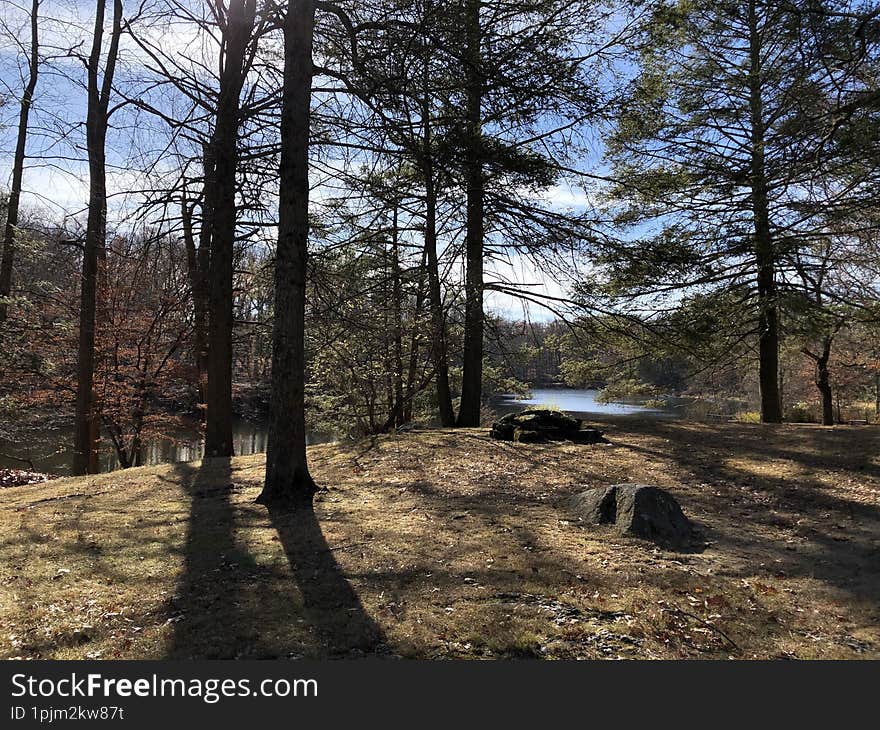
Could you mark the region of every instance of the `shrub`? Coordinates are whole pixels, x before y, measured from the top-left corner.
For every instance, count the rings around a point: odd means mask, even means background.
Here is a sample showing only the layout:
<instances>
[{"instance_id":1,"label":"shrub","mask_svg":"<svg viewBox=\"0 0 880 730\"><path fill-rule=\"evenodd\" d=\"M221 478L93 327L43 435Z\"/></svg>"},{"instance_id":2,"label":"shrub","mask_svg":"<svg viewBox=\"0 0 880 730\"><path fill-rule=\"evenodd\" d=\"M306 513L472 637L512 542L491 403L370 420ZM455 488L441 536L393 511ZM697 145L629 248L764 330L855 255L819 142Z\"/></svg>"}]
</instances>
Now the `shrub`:
<instances>
[{"instance_id":1,"label":"shrub","mask_svg":"<svg viewBox=\"0 0 880 730\"><path fill-rule=\"evenodd\" d=\"M786 420L790 422L799 423L815 423L819 421L816 405L811 403L802 401L792 404L788 409L786 415Z\"/></svg>"}]
</instances>

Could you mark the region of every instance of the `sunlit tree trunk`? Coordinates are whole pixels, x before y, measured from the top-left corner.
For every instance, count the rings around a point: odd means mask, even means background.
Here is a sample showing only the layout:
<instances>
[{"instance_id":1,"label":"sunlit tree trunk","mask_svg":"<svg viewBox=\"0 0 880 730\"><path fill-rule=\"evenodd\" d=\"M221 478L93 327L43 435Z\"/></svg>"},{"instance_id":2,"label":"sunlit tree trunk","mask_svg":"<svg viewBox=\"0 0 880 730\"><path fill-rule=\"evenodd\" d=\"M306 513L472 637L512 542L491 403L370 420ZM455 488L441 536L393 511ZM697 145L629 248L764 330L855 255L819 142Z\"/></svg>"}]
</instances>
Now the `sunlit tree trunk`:
<instances>
[{"instance_id":1,"label":"sunlit tree trunk","mask_svg":"<svg viewBox=\"0 0 880 730\"><path fill-rule=\"evenodd\" d=\"M190 202L184 193L181 205L182 226L187 257L187 269L193 305L193 358L195 362L197 374L199 403L203 405L206 401L207 369L207 323L208 319L207 280L208 244L203 240L197 247L194 229L194 212L195 202Z\"/></svg>"}]
</instances>

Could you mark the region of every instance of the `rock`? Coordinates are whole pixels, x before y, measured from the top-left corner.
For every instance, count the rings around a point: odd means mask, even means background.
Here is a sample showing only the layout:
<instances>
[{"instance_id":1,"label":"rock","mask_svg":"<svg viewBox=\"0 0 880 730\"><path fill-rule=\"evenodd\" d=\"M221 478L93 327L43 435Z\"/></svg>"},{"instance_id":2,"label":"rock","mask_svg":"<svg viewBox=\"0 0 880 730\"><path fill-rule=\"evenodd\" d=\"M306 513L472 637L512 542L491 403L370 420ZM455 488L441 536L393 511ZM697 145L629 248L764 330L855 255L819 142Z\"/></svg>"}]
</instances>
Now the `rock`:
<instances>
[{"instance_id":1,"label":"rock","mask_svg":"<svg viewBox=\"0 0 880 730\"><path fill-rule=\"evenodd\" d=\"M621 484L608 487L590 489L573 496L569 506L584 523L593 525L614 524L618 532L650 540L661 545L677 548L690 547L696 535L693 526L673 496L664 490L654 486L634 484Z\"/></svg>"},{"instance_id":2,"label":"rock","mask_svg":"<svg viewBox=\"0 0 880 730\"><path fill-rule=\"evenodd\" d=\"M595 428L583 428L576 432L570 435L569 440L581 444L609 443L607 439L605 439L602 432Z\"/></svg>"},{"instance_id":3,"label":"rock","mask_svg":"<svg viewBox=\"0 0 880 730\"><path fill-rule=\"evenodd\" d=\"M583 429L581 420L567 415L561 412L548 409L528 409L519 413L506 415L494 423L489 434L496 439L528 443L537 443L549 441L571 441L584 444L606 442L599 430L592 428Z\"/></svg>"},{"instance_id":4,"label":"rock","mask_svg":"<svg viewBox=\"0 0 880 730\"><path fill-rule=\"evenodd\" d=\"M589 489L574 496L570 502L570 506L581 521L590 525L611 524L616 523L616 502L617 486Z\"/></svg>"}]
</instances>

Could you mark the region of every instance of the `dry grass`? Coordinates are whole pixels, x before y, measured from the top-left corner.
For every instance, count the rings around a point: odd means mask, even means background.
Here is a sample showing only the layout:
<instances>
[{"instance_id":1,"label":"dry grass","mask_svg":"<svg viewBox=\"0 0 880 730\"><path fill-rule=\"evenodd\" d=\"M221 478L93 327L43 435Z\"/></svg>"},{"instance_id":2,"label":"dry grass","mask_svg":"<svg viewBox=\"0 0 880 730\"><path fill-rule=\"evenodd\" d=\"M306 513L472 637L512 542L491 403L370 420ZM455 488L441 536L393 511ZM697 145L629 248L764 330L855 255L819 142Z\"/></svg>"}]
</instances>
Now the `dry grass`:
<instances>
[{"instance_id":1,"label":"dry grass","mask_svg":"<svg viewBox=\"0 0 880 730\"><path fill-rule=\"evenodd\" d=\"M367 652L409 657L880 658L880 428L619 423L607 426L611 446L535 445L494 442L477 430L416 432L374 439L354 446L320 445L310 449L314 475L326 489L315 504L318 521L269 514L252 502L259 490L264 460L259 456L139 469L2 490L0 503L0 656L43 658L279 657L357 655ZM564 497L582 488L628 481L653 483L670 489L703 531L709 546L701 553L679 554L576 524L563 508Z\"/></svg>"}]
</instances>

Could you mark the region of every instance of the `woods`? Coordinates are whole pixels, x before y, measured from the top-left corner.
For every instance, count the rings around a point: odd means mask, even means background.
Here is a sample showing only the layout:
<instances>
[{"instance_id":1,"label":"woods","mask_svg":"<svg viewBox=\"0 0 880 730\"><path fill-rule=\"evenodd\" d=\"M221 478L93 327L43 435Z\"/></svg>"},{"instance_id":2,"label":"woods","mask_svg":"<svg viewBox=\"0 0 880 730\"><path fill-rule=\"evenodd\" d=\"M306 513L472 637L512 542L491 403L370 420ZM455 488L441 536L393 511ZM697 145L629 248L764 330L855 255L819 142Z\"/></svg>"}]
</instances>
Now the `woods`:
<instances>
[{"instance_id":1,"label":"woods","mask_svg":"<svg viewBox=\"0 0 880 730\"><path fill-rule=\"evenodd\" d=\"M436 659L831 659L880 657L880 173L880 5L874 0L226 0L13 0L0 5L0 150L0 656L22 659L318 659L368 657Z\"/></svg>"},{"instance_id":2,"label":"woods","mask_svg":"<svg viewBox=\"0 0 880 730\"><path fill-rule=\"evenodd\" d=\"M357 434L386 432L413 422L477 427L495 395L546 383L596 387L645 399L685 398L731 416L755 410L768 424L815 414L827 426L852 413L875 420L878 397L877 116L877 9L871 4L820 2L564 3L553 0L361 3L206 2L161 0L128 7L120 0L75 10L45 0L4 10L3 31L18 51L4 58L4 135L12 147L2 262L4 409L59 407L75 417L74 473L98 471L101 444L112 445L123 465L137 465L143 438L170 432L180 414L199 414L208 456L232 456L235 415L256 407L270 430L265 498L314 490L306 465L305 436L314 428ZM64 184L74 192L70 200L53 200ZM77 335L75 362L62 350ZM556 342L554 358L532 356Z\"/></svg>"}]
</instances>

